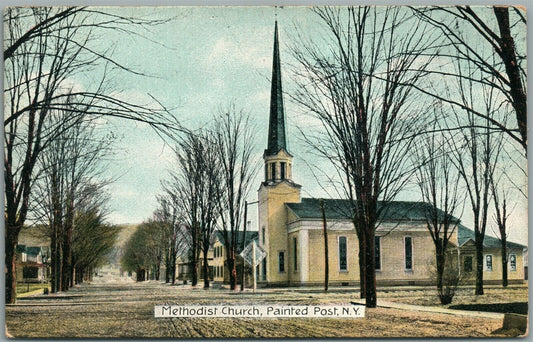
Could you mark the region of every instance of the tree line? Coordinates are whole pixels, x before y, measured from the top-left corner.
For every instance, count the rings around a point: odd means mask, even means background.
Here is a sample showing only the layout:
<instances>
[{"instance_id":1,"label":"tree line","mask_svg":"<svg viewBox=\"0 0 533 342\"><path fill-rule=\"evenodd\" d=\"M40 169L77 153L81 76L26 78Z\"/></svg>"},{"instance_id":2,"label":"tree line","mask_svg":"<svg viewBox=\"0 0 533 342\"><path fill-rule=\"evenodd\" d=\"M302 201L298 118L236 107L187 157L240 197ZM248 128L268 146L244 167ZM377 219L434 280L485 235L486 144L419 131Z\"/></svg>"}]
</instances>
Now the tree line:
<instances>
[{"instance_id":1,"label":"tree line","mask_svg":"<svg viewBox=\"0 0 533 342\"><path fill-rule=\"evenodd\" d=\"M174 149L175 154L172 168L167 179L162 181L163 193L158 197L159 207L154 213L154 218L141 224L126 245L122 261L126 271L136 271L138 281L146 280L145 274L148 269L155 279L160 279L158 268L163 262L166 266L167 274L165 281L174 284L176 277L176 258L181 255L188 263L191 273L192 286L197 286L201 274L204 281L204 288L210 288L210 281L208 253L214 241L215 231L220 231L223 237L231 290L235 289L237 283L236 254L240 248L238 238L239 232L244 229L244 215L246 198L258 169L258 161L254 154L255 129L251 123L249 115L236 108L235 104L231 104L225 109L220 109L212 123L201 129L187 132L181 135Z\"/></svg>"},{"instance_id":2,"label":"tree line","mask_svg":"<svg viewBox=\"0 0 533 342\"><path fill-rule=\"evenodd\" d=\"M91 231L95 239L112 240L112 234L99 231L105 227L102 182L95 168L103 154L97 152L111 138L93 131L97 118L108 117L138 121L153 127L160 135L168 136L179 130L177 122L163 106L140 106L113 96L109 81L118 71L142 75L112 58L108 43L102 44L101 35L111 32L123 32L138 36L137 28L162 24L168 20L148 20L122 16L91 7L9 7L4 13L4 69L5 73L4 104L4 141L5 221L6 303L14 303L16 294L15 250L21 228L29 221L34 225L44 220L49 224L52 241L53 290L65 290L73 281L72 270L77 267L81 273L96 262L79 251L72 248L84 229ZM75 78L87 80L86 84L74 84ZM91 216L101 222L96 225Z\"/></svg>"}]
</instances>

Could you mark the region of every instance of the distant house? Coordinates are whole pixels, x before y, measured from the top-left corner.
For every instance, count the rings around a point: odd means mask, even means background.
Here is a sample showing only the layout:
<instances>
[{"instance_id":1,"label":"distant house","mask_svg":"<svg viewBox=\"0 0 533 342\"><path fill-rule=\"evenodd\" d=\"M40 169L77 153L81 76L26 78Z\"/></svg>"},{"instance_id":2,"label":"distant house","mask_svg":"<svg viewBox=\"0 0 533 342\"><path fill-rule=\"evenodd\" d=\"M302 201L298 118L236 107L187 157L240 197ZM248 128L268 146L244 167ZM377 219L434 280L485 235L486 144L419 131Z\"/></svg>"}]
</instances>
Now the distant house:
<instances>
[{"instance_id":1,"label":"distant house","mask_svg":"<svg viewBox=\"0 0 533 342\"><path fill-rule=\"evenodd\" d=\"M213 278L214 282L226 284L230 284L229 271L227 261L227 254L224 237L222 231L217 231L213 245L213 259L212 263L213 267ZM237 284L242 284L242 267L243 259L239 254L242 250L242 243L245 232L239 231L237 235L236 265L237 277ZM258 231L247 231L244 246L248 246L253 241L258 242ZM250 286L252 277L252 269L250 265L245 265L246 278L245 281L245 286ZM231 238L230 234L229 238Z\"/></svg>"},{"instance_id":2,"label":"distant house","mask_svg":"<svg viewBox=\"0 0 533 342\"><path fill-rule=\"evenodd\" d=\"M215 283L224 284L230 284L229 272L226 260L226 249L222 231L216 231L213 238L213 243L208 253L209 275L211 281ZM177 280L184 282L190 282L192 278L192 271L190 251L188 251L177 258ZM242 264L243 260L239 254L242 249L243 232L239 231L237 237L236 269L237 273L237 284L241 284ZM257 242L259 234L255 231L248 231L246 234L245 247L254 240ZM203 257L201 254L198 266L198 282L203 281L202 267L203 263ZM245 285L249 287L251 280L251 267L247 266L246 270L247 276Z\"/></svg>"},{"instance_id":3,"label":"distant house","mask_svg":"<svg viewBox=\"0 0 533 342\"><path fill-rule=\"evenodd\" d=\"M186 283L192 281L192 277L193 271L191 262L192 258L192 250L187 250L186 252L178 256L176 263L177 265L177 280ZM203 263L203 254L201 251L199 257L197 273L198 275L198 284L203 280L203 269L202 271ZM208 262L209 268L208 270L210 279L213 280L213 268L212 264L213 258L213 249L211 248L208 252Z\"/></svg>"},{"instance_id":4,"label":"distant house","mask_svg":"<svg viewBox=\"0 0 533 342\"><path fill-rule=\"evenodd\" d=\"M17 281L20 282L46 282L49 275L48 259L50 255L49 248L46 246L28 246L19 244L16 248L17 257L16 255Z\"/></svg>"}]
</instances>

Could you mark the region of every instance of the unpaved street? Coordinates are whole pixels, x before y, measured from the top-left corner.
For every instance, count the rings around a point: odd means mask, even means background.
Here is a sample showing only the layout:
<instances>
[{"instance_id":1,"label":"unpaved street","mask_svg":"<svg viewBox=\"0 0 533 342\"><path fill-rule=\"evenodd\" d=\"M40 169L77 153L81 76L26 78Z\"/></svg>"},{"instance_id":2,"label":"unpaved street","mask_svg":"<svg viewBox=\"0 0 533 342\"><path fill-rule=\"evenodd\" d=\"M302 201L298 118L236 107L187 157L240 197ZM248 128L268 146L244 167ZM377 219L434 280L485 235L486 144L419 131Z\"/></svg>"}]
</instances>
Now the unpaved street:
<instances>
[{"instance_id":1,"label":"unpaved street","mask_svg":"<svg viewBox=\"0 0 533 342\"><path fill-rule=\"evenodd\" d=\"M268 337L272 338L293 337L444 337L494 337L503 335L491 334L502 326L502 320L460 316L383 308L367 309L364 319L310 319L289 319L285 318L271 319L245 318L238 319L218 318L189 319L185 318L154 318L154 304L226 304L230 305L245 304L309 304L332 303L346 304L357 297L357 293L346 288L325 294L317 290L268 289L253 293L231 292L227 289L213 288L209 290L195 289L184 285L172 286L154 282L131 283L97 283L82 285L63 294L22 298L15 305L6 307L6 324L10 333L16 337L31 337L35 338L66 337L102 338L107 337L169 338L174 337L188 338L203 337Z\"/></svg>"}]
</instances>

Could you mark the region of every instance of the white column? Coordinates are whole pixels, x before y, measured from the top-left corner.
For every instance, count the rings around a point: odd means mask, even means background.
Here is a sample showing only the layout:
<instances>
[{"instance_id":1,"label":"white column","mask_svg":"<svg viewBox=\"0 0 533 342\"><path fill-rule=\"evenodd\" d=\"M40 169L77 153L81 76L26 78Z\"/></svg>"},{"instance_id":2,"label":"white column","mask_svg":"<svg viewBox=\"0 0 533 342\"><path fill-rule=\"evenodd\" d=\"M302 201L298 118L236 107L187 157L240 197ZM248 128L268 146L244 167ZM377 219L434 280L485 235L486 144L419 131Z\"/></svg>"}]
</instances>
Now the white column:
<instances>
[{"instance_id":1,"label":"white column","mask_svg":"<svg viewBox=\"0 0 533 342\"><path fill-rule=\"evenodd\" d=\"M298 251L298 255L300 274L300 282L307 282L309 279L309 231L305 229L299 229L299 240L298 242L299 246Z\"/></svg>"}]
</instances>

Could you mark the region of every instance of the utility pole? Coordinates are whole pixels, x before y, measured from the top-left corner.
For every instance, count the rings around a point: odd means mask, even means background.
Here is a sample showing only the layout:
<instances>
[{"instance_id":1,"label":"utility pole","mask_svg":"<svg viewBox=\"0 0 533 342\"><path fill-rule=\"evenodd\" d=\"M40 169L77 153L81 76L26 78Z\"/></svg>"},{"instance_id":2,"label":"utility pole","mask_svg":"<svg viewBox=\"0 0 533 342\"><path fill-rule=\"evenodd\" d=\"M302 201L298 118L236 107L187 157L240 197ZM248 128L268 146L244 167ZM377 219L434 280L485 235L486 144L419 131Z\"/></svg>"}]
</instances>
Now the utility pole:
<instances>
[{"instance_id":1,"label":"utility pole","mask_svg":"<svg viewBox=\"0 0 533 342\"><path fill-rule=\"evenodd\" d=\"M256 244L254 239L252 242L252 265L253 283L253 291L255 294L256 290Z\"/></svg>"},{"instance_id":2,"label":"utility pole","mask_svg":"<svg viewBox=\"0 0 533 342\"><path fill-rule=\"evenodd\" d=\"M255 204L259 203L258 202L258 201L251 202L245 201L244 216L244 222L243 235L241 247L241 251L244 250L246 239L247 217L248 205ZM241 286L241 291L244 291L245 283L245 264L244 259L242 263ZM253 266L254 280L255 283L255 266ZM255 259L255 248L253 251L254 255L253 256Z\"/></svg>"}]
</instances>

